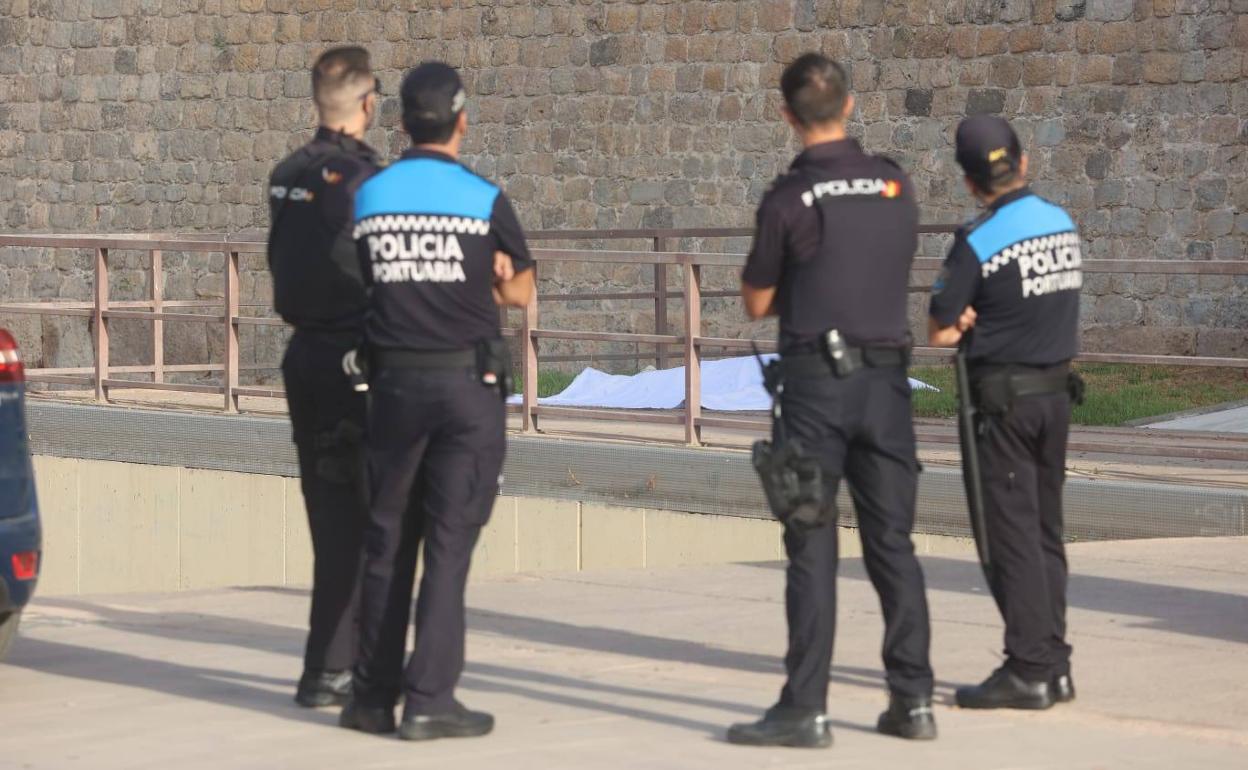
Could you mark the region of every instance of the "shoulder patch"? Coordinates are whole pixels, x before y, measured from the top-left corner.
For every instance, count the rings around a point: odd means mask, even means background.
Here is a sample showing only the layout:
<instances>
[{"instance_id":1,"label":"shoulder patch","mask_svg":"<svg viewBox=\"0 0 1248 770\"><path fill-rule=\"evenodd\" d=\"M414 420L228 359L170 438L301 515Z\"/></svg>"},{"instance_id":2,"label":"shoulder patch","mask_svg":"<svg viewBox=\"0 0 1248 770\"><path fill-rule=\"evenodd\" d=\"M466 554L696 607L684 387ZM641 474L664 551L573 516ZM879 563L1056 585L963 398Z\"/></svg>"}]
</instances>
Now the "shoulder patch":
<instances>
[{"instance_id":1,"label":"shoulder patch","mask_svg":"<svg viewBox=\"0 0 1248 770\"><path fill-rule=\"evenodd\" d=\"M791 178L795 173L791 171L787 171L776 176L768 186L764 192L764 195L770 194L774 191L784 182Z\"/></svg>"}]
</instances>

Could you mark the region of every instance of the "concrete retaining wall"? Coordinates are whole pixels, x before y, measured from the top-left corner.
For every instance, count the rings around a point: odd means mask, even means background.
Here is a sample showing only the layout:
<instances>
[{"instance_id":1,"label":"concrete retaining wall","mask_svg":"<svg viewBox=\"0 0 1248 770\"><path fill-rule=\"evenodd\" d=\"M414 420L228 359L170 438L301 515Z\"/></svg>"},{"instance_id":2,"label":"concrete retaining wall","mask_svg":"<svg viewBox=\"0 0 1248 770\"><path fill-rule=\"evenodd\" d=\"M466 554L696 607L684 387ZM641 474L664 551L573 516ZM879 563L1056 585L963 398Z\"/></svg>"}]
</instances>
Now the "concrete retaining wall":
<instances>
[{"instance_id":1,"label":"concrete retaining wall","mask_svg":"<svg viewBox=\"0 0 1248 770\"><path fill-rule=\"evenodd\" d=\"M44 526L44 563L38 591L43 595L60 595L187 590L256 585L306 586L311 583L312 553L299 479L280 476L43 456L35 457L35 467ZM765 519L631 508L561 499L500 496L474 556L473 578L497 577L529 572L673 566L781 559L780 526ZM965 539L919 534L915 541L922 553L970 549ZM845 529L841 550L849 556L859 552L856 531Z\"/></svg>"}]
</instances>

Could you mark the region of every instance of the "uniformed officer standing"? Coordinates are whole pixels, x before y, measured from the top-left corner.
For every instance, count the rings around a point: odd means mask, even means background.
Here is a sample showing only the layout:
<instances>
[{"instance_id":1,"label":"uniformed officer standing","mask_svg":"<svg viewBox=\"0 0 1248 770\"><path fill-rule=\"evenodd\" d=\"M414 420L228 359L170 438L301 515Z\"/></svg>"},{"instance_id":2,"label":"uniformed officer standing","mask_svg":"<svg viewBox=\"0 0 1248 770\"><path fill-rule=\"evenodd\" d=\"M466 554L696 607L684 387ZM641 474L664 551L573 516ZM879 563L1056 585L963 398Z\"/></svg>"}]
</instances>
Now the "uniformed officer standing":
<instances>
[{"instance_id":1,"label":"uniformed officer standing","mask_svg":"<svg viewBox=\"0 0 1248 770\"><path fill-rule=\"evenodd\" d=\"M350 691L350 667L355 660L359 575L366 510L362 440L365 410L363 397L353 391L340 365L345 353L356 348L362 337L366 298L352 234L354 193L361 181L377 169L377 157L362 139L376 112L377 81L371 72L368 52L357 47L331 49L319 57L312 70L313 94L321 123L313 140L277 165L270 180L271 228L268 243L268 262L273 275L275 310L295 328L282 367L314 552L314 574L309 636L295 701L309 707L342 704Z\"/></svg>"},{"instance_id":2,"label":"uniformed officer standing","mask_svg":"<svg viewBox=\"0 0 1248 770\"><path fill-rule=\"evenodd\" d=\"M956 152L970 192L986 210L959 230L931 299L930 342L947 347L965 340L972 394L978 415L974 438L981 469L985 527L990 564L985 574L1005 622L1006 663L978 686L957 690L957 703L964 708L1043 708L1074 698L1065 621L1067 570L1063 541L1062 489L1072 397L1081 394L1081 384L1068 365L1077 352L1080 289L1082 285L1080 240L1071 217L1060 207L1034 194L1026 184L1027 161L1015 132L1003 118L979 115L962 121L956 132Z\"/></svg>"},{"instance_id":3,"label":"uniformed officer standing","mask_svg":"<svg viewBox=\"0 0 1248 770\"><path fill-rule=\"evenodd\" d=\"M854 103L843 68L813 52L797 59L782 75L783 114L806 148L760 202L754 243L742 276L742 295L750 318L779 315L782 387L776 433L798 443L816 460L822 475L822 503L815 521L786 520L784 542L788 558L786 601L790 645L785 660L788 679L777 702L758 723L733 725L728 734L730 742L757 745L826 746L832 741L825 713L835 622L835 582L839 554L834 499L842 475L847 479L858 516L868 574L880 598L886 626L883 653L891 699L877 726L881 732L908 738L934 738L936 730L931 708L933 676L929 661L929 623L923 575L911 541L918 470L907 367L910 339L907 317L907 292L910 268L917 245L917 208L911 180L891 159L866 154L845 130Z\"/></svg>"},{"instance_id":4,"label":"uniformed officer standing","mask_svg":"<svg viewBox=\"0 0 1248 770\"><path fill-rule=\"evenodd\" d=\"M472 550L496 500L505 450L505 368L507 360L496 303L523 307L533 294L534 276L524 236L510 203L497 186L469 171L456 160L467 126L464 89L455 70L442 63L424 63L405 76L401 90L402 122L414 145L395 163L366 182L357 194L355 236L371 290L366 339L372 368L368 450L372 497L367 533L360 654L355 670L354 697L340 716L342 726L375 733L395 731L394 707L400 693L406 696L399 736L409 740L483 735L493 728L492 716L467 710L453 698L464 663L465 625L464 594ZM424 541L423 575L415 612L415 648L404 671L403 658L418 546ZM409 502L419 487L419 505L409 513Z\"/></svg>"}]
</instances>

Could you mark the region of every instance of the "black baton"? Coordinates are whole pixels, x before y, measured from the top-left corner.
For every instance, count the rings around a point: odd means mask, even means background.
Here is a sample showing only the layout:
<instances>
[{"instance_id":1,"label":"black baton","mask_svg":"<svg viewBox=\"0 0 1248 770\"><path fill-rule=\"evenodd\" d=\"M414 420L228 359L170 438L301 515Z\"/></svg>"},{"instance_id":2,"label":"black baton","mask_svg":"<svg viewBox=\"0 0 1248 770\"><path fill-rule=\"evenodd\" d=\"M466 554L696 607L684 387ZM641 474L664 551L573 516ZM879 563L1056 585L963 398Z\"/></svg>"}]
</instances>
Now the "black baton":
<instances>
[{"instance_id":1,"label":"black baton","mask_svg":"<svg viewBox=\"0 0 1248 770\"><path fill-rule=\"evenodd\" d=\"M991 569L991 565L986 526L981 473L976 438L976 410L972 398L967 361L967 337L963 336L955 356L955 366L959 405L959 436L962 454L962 472L971 526L976 544L979 560L986 574Z\"/></svg>"}]
</instances>

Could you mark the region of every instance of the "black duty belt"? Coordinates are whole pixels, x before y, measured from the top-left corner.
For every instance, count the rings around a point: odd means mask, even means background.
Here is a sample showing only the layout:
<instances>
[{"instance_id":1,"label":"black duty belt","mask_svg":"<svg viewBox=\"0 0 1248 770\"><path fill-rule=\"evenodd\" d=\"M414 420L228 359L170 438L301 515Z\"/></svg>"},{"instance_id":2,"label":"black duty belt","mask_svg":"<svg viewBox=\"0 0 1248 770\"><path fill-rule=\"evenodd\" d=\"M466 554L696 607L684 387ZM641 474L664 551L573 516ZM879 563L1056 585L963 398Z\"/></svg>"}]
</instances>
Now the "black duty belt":
<instances>
[{"instance_id":1,"label":"black duty belt","mask_svg":"<svg viewBox=\"0 0 1248 770\"><path fill-rule=\"evenodd\" d=\"M477 353L475 349L440 351L429 351L386 349L373 349L370 354L372 362L379 368L406 368L439 369L473 368L477 367Z\"/></svg>"},{"instance_id":2,"label":"black duty belt","mask_svg":"<svg viewBox=\"0 0 1248 770\"><path fill-rule=\"evenodd\" d=\"M1066 393L1073 393L1070 368L1068 362L1051 366L1035 367L1018 365L978 367L971 372L972 391L980 408L990 412L1005 411L1019 398Z\"/></svg>"},{"instance_id":3,"label":"black duty belt","mask_svg":"<svg viewBox=\"0 0 1248 770\"><path fill-rule=\"evenodd\" d=\"M863 368L904 367L909 365L909 352L907 348L853 347L845 347L845 355L850 361L854 369ZM784 356L781 357L781 370L784 376L802 379L822 377L836 374L833 365L827 353L814 353Z\"/></svg>"}]
</instances>

